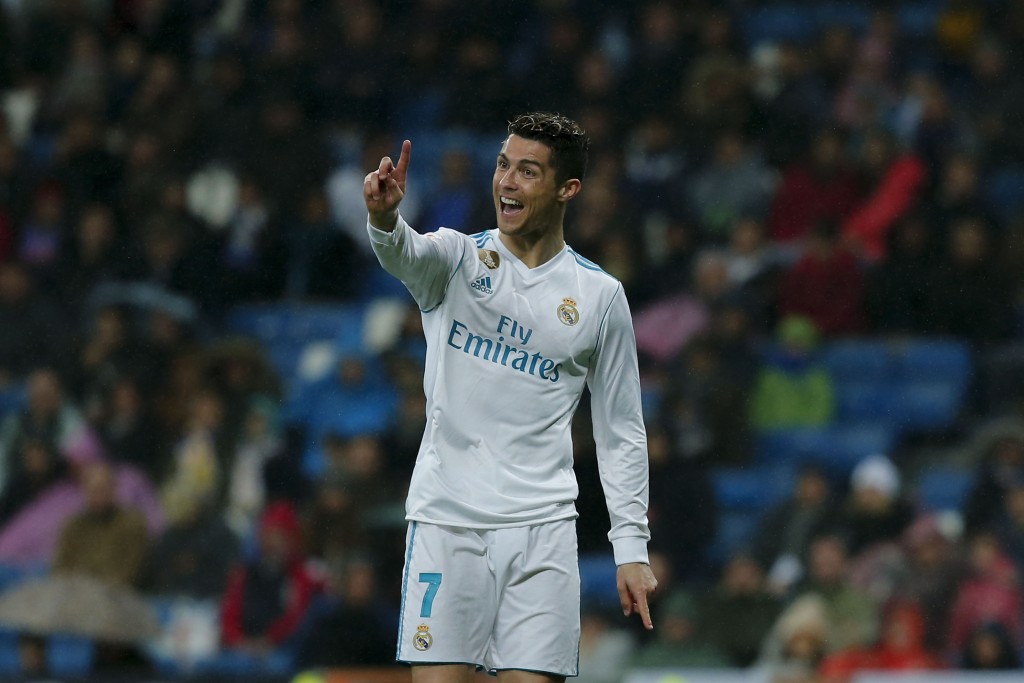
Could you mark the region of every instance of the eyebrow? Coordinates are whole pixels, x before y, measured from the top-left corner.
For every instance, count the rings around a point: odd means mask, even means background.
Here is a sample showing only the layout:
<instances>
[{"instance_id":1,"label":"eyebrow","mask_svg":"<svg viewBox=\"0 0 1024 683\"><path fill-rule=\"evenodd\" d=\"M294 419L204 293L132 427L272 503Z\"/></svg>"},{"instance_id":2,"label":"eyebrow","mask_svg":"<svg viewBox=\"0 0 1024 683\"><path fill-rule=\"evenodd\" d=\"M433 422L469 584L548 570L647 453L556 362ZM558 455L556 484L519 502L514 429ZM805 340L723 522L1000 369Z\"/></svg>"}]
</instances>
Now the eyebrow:
<instances>
[{"instance_id":1,"label":"eyebrow","mask_svg":"<svg viewBox=\"0 0 1024 683\"><path fill-rule=\"evenodd\" d=\"M544 166L539 162L533 160L527 159L521 159L517 162L520 164L527 164L535 167L539 169L543 170ZM504 152L499 152L498 159L510 162L510 160Z\"/></svg>"}]
</instances>

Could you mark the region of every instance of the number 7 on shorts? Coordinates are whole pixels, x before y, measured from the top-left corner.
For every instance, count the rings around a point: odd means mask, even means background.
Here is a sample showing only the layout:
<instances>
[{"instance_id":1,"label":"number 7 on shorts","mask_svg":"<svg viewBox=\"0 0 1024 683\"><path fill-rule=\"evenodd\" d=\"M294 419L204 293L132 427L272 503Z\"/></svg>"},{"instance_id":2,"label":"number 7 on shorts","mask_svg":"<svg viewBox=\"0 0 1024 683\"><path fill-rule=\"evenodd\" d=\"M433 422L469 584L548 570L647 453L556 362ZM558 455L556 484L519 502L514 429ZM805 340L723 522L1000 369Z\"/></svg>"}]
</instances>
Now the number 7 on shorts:
<instances>
[{"instance_id":1,"label":"number 7 on shorts","mask_svg":"<svg viewBox=\"0 0 1024 683\"><path fill-rule=\"evenodd\" d=\"M420 618L426 618L431 616L433 602L442 580L442 574L431 572L429 573L419 573L419 583L428 583L421 606Z\"/></svg>"}]
</instances>

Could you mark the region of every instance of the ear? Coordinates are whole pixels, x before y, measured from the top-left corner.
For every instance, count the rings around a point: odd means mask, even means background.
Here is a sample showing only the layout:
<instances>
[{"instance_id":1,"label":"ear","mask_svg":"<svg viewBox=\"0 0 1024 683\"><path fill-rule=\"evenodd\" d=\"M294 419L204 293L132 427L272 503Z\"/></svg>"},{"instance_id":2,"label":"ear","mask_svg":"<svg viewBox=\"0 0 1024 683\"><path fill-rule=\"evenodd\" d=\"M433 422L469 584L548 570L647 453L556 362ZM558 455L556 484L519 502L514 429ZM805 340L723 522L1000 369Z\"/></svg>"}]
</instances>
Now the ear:
<instances>
[{"instance_id":1,"label":"ear","mask_svg":"<svg viewBox=\"0 0 1024 683\"><path fill-rule=\"evenodd\" d=\"M561 202L567 202L575 197L582 190L582 182L578 179L569 179L558 188L558 200Z\"/></svg>"}]
</instances>

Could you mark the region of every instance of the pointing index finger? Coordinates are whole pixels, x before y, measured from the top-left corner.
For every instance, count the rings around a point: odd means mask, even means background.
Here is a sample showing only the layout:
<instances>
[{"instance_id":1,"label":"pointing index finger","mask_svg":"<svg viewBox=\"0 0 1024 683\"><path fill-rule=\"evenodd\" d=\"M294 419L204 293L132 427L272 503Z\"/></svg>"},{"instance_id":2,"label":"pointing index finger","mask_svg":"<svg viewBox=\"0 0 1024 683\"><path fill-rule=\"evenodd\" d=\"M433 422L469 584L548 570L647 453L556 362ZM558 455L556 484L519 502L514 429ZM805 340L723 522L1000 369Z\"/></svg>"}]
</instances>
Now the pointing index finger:
<instances>
[{"instance_id":1,"label":"pointing index finger","mask_svg":"<svg viewBox=\"0 0 1024 683\"><path fill-rule=\"evenodd\" d=\"M403 141L402 149L399 160L395 170L395 176L399 183L405 182L405 180L411 154L411 141L407 139Z\"/></svg>"},{"instance_id":2,"label":"pointing index finger","mask_svg":"<svg viewBox=\"0 0 1024 683\"><path fill-rule=\"evenodd\" d=\"M649 630L653 630L653 623L651 618L649 605L646 592L639 591L635 598L636 602L637 610L640 616L645 629Z\"/></svg>"}]
</instances>

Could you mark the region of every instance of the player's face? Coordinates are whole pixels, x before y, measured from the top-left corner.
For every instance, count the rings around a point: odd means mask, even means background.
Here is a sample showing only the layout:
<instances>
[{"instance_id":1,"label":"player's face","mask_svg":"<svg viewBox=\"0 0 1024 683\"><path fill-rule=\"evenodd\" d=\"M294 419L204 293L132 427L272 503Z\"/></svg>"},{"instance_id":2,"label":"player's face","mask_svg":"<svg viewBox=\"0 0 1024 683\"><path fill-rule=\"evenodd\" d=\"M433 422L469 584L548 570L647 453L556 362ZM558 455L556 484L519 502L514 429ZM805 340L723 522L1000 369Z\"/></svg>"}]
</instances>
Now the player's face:
<instances>
[{"instance_id":1,"label":"player's face","mask_svg":"<svg viewBox=\"0 0 1024 683\"><path fill-rule=\"evenodd\" d=\"M502 233L512 236L525 236L530 233L544 232L560 224L562 200L555 177L555 170L551 165L551 148L540 142L511 135L504 143L498 156L492 183L493 196L497 217L497 226Z\"/></svg>"}]
</instances>

